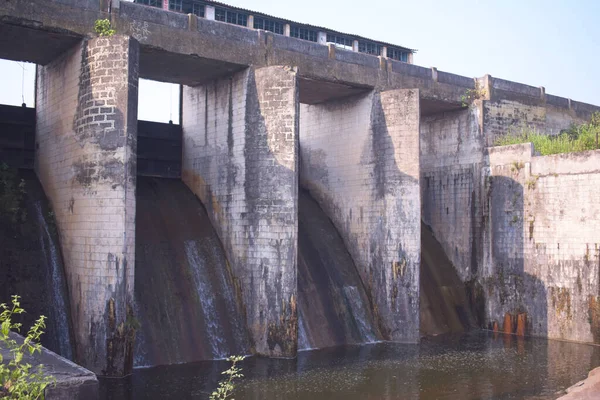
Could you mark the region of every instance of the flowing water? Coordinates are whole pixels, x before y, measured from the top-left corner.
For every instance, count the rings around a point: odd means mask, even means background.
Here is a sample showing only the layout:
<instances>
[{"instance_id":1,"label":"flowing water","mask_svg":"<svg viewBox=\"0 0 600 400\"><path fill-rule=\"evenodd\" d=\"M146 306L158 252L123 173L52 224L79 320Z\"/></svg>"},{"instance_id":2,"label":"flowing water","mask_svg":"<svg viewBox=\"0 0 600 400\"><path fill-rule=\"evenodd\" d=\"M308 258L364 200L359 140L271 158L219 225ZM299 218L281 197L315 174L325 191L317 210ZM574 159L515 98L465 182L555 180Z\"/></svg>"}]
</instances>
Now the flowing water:
<instances>
[{"instance_id":1,"label":"flowing water","mask_svg":"<svg viewBox=\"0 0 600 400\"><path fill-rule=\"evenodd\" d=\"M590 369L600 364L600 348L594 346L532 338L520 338L482 331L477 331L466 334L448 334L425 340L419 345L384 343L356 346L350 346L300 352L296 360L279 360L251 357L241 363L245 377L237 386L235 400L380 400L403 399L438 400L453 399L460 400L555 399L560 391L585 378ZM101 380L101 398L115 400L150 399L207 399L221 377L220 372L229 366L224 360L135 370L132 376L124 380Z\"/></svg>"},{"instance_id":2,"label":"flowing water","mask_svg":"<svg viewBox=\"0 0 600 400\"><path fill-rule=\"evenodd\" d=\"M68 312L69 308L67 294L67 285L64 274L64 268L62 262L61 254L57 246L56 235L51 233L46 218L43 214L41 201L37 201L35 204L36 215L39 226L40 234L40 242L42 251L47 262L47 273L50 279L47 279L47 288L49 295L49 323L48 321L49 332L55 337L57 353L68 359L73 359L73 353L69 325L69 316Z\"/></svg>"},{"instance_id":3,"label":"flowing water","mask_svg":"<svg viewBox=\"0 0 600 400\"><path fill-rule=\"evenodd\" d=\"M46 315L46 333L42 337L42 344L51 350L69 359L73 358L72 336L70 325L70 305L63 263L55 221L41 185L34 172L25 170L5 172L5 178L10 175L15 184L12 192L20 197L20 202L17 217L11 217L10 213L0 209L0 240L2 256L0 260L0 302L10 302L10 295L17 294L22 297L21 304L27 312L19 319L27 330L40 315ZM20 181L24 182L24 191L16 190Z\"/></svg>"},{"instance_id":4,"label":"flowing water","mask_svg":"<svg viewBox=\"0 0 600 400\"><path fill-rule=\"evenodd\" d=\"M201 360L224 358L232 354L248 354L250 346L242 312L234 286L234 282L222 246L203 206L183 182L176 180L142 177L138 177L137 190L135 294L136 300L136 309L141 325L136 342L135 366L145 366L182 363Z\"/></svg>"},{"instance_id":5,"label":"flowing water","mask_svg":"<svg viewBox=\"0 0 600 400\"><path fill-rule=\"evenodd\" d=\"M342 239L331 221L307 191L299 190L298 293L299 349L314 349L346 344L368 343L381 340L381 335L375 323L366 291L353 261Z\"/></svg>"}]
</instances>

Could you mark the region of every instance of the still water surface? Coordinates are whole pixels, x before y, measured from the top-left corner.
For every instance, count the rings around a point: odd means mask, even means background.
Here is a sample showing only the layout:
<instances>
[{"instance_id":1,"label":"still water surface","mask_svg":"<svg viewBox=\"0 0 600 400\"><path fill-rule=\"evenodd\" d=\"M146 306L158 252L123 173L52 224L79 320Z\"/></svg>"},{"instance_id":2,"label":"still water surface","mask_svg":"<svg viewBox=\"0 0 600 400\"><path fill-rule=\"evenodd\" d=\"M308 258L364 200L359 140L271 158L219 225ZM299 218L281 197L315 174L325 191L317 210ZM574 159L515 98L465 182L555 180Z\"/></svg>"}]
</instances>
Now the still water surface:
<instances>
[{"instance_id":1,"label":"still water surface","mask_svg":"<svg viewBox=\"0 0 600 400\"><path fill-rule=\"evenodd\" d=\"M301 352L295 360L274 360L252 357L243 361L242 365L246 378L238 385L235 400L326 400L453 399L467 400L474 399L556 399L558 392L586 377L589 370L600 365L600 348L594 346L532 338L518 339L513 336L495 335L489 332L474 332L463 335L454 335L425 339L418 345L383 343ZM220 377L220 372L229 366L224 360L189 364L137 369L131 377L123 380L101 380L101 398L118 400L143 399L207 399Z\"/></svg>"}]
</instances>

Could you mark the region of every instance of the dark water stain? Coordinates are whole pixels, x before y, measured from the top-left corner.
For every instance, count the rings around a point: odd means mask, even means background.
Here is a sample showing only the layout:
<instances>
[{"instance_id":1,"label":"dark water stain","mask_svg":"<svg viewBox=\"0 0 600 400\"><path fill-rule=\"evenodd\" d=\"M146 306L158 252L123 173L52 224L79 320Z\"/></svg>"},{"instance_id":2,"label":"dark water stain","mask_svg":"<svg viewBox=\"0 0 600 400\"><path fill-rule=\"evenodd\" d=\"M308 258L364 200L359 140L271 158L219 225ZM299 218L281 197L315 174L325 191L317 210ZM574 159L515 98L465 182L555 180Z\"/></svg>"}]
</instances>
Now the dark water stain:
<instances>
[{"instance_id":1,"label":"dark water stain","mask_svg":"<svg viewBox=\"0 0 600 400\"><path fill-rule=\"evenodd\" d=\"M600 349L593 346L532 338L520 338L478 331L467 334L445 335L423 341L418 345L380 343L371 345L336 347L322 350L301 352L296 359L286 360L251 357L242 362L244 377L236 386L234 397L240 400L394 400L399 399L442 400L512 400L525 399L536 400L555 399L558 392L583 379L590 369L600 365ZM228 363L220 361L135 370L128 380L101 380L101 399L126 400L149 399L206 399L222 377L220 372L228 368Z\"/></svg>"},{"instance_id":2,"label":"dark water stain","mask_svg":"<svg viewBox=\"0 0 600 400\"><path fill-rule=\"evenodd\" d=\"M445 254L441 245L435 238L432 232L426 225L422 223L421 232L421 256L420 297L421 301L420 310L420 329L422 335L434 335L446 333L454 333L467 331L477 325L471 309L471 303L467 297L467 292L454 267Z\"/></svg>"}]
</instances>

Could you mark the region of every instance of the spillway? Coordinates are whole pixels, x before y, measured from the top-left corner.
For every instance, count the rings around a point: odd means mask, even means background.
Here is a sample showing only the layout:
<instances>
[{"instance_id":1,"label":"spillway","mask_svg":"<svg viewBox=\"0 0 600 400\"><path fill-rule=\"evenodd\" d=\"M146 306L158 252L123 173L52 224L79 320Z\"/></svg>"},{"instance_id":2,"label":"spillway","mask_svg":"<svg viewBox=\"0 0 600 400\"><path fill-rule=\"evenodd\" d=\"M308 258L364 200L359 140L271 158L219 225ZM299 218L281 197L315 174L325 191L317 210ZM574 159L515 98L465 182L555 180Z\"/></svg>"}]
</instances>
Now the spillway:
<instances>
[{"instance_id":1,"label":"spillway","mask_svg":"<svg viewBox=\"0 0 600 400\"><path fill-rule=\"evenodd\" d=\"M370 302L355 265L341 237L329 218L307 191L299 190L298 296L298 349L306 349L321 348L347 344L366 343L381 340L381 335L372 315Z\"/></svg>"},{"instance_id":2,"label":"spillway","mask_svg":"<svg viewBox=\"0 0 600 400\"><path fill-rule=\"evenodd\" d=\"M22 332L26 332L34 321L41 315L47 316L45 332L41 340L44 346L66 358L73 359L73 347L70 314L70 306L64 267L55 220L42 186L33 171L10 169L4 165L0 165L0 241L2 249L0 260L0 302L9 303L11 295L21 295L21 305L27 312L18 318L24 324Z\"/></svg>"},{"instance_id":3,"label":"spillway","mask_svg":"<svg viewBox=\"0 0 600 400\"><path fill-rule=\"evenodd\" d=\"M182 363L202 360L223 358L230 355L249 354L250 347L243 311L230 269L221 243L202 204L181 180L144 177L138 177L137 188L135 295L137 316L141 325L136 338L135 366L144 366Z\"/></svg>"},{"instance_id":4,"label":"spillway","mask_svg":"<svg viewBox=\"0 0 600 400\"><path fill-rule=\"evenodd\" d=\"M433 335L463 332L475 327L475 321L468 302L464 285L460 279L454 267L446 255L441 245L435 238L429 227L422 223L421 230L421 244L420 307L420 325L421 335Z\"/></svg>"}]
</instances>

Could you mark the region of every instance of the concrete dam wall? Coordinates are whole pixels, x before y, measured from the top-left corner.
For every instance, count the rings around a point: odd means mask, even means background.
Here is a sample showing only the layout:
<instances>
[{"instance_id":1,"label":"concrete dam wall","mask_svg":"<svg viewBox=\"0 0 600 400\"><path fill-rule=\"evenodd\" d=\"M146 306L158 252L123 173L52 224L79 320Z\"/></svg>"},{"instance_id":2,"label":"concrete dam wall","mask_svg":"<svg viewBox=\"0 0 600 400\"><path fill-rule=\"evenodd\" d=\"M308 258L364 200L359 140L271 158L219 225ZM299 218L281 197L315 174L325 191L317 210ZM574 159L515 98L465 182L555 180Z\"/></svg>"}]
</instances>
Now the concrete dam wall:
<instances>
[{"instance_id":1,"label":"concrete dam wall","mask_svg":"<svg viewBox=\"0 0 600 400\"><path fill-rule=\"evenodd\" d=\"M436 334L492 325L525 313L527 334L598 343L598 210L597 153L535 158L525 148L493 149L494 139L525 124L548 134L589 119L597 107L546 94L546 90L487 76L475 79L272 33L117 1L33 1L0 3L0 28L24 40L18 48L5 41L0 44L1 57L37 62L35 143L27 132L0 140L3 156L16 167L26 167L34 153L35 173L52 208L64 270L75 360L100 375L123 376L134 366L191 361L242 352L273 357L295 357L298 349L381 340L416 343L424 333ZM139 77L182 84L181 125L151 125L137 120ZM105 38L89 34L95 20L109 17L118 34ZM476 89L480 95L466 108L461 103L461 96ZM48 241L32 239L32 247Z\"/></svg>"}]
</instances>

